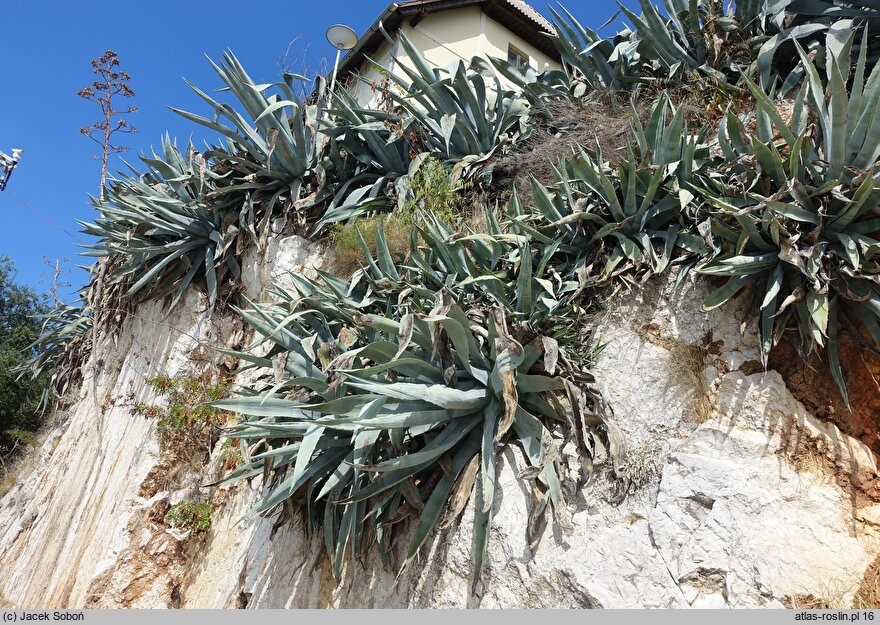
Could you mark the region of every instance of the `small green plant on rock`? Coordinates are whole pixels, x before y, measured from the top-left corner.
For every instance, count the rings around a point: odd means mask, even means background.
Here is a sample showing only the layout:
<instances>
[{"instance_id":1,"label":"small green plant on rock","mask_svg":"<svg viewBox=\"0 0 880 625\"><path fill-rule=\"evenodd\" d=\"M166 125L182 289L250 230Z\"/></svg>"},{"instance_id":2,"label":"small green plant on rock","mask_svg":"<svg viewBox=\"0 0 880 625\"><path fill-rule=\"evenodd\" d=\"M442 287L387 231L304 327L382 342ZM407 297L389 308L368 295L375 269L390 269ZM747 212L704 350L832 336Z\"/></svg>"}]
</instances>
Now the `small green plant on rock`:
<instances>
[{"instance_id":1,"label":"small green plant on rock","mask_svg":"<svg viewBox=\"0 0 880 625\"><path fill-rule=\"evenodd\" d=\"M629 449L623 467L623 472L629 493L633 493L648 484L659 478L661 474L660 450L646 442L634 449Z\"/></svg>"},{"instance_id":2,"label":"small green plant on rock","mask_svg":"<svg viewBox=\"0 0 880 625\"><path fill-rule=\"evenodd\" d=\"M158 430L165 445L182 450L204 450L207 456L218 438L219 428L228 423L230 414L205 404L229 397L230 383L223 381L215 381L212 374L192 375L172 377L165 375L156 376L147 381L156 396L164 399L164 405L142 403L137 406L137 411L146 417L157 419Z\"/></svg>"},{"instance_id":3,"label":"small green plant on rock","mask_svg":"<svg viewBox=\"0 0 880 625\"><path fill-rule=\"evenodd\" d=\"M241 448L241 442L235 438L226 438L221 445L221 449L224 455L224 467L227 472L241 467L244 463L244 455Z\"/></svg>"},{"instance_id":4,"label":"small green plant on rock","mask_svg":"<svg viewBox=\"0 0 880 625\"><path fill-rule=\"evenodd\" d=\"M164 518L165 523L174 528L190 532L195 535L206 533L211 528L212 518L212 509L210 504L201 502L181 502L170 507Z\"/></svg>"}]
</instances>

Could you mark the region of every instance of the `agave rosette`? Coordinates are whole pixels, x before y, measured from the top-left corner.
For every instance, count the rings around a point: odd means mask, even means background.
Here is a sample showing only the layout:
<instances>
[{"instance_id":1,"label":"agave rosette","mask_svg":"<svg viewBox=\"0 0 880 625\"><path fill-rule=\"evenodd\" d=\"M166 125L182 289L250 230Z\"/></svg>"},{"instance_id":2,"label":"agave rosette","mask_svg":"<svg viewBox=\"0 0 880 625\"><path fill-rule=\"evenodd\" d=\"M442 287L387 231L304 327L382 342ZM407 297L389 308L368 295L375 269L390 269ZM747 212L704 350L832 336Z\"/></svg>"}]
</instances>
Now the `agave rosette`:
<instances>
[{"instance_id":1,"label":"agave rosette","mask_svg":"<svg viewBox=\"0 0 880 625\"><path fill-rule=\"evenodd\" d=\"M491 59L493 66L534 105L544 98L566 98L577 100L598 92L611 93L631 92L640 84L657 81L666 86L696 84L716 88L731 95L737 92L740 76L757 72L762 85L769 89L779 82L785 94L805 76L794 55L794 42L817 54L825 54L821 44L826 35L847 20L869 25L864 35L869 39L868 63L873 66L880 54L880 41L874 33L880 32L880 6L873 2L845 2L838 0L751 0L725 3L721 0L663 0L659 7L649 0L637 0L642 13L636 13L620 3L620 9L632 25L608 37L584 26L563 6L553 10L553 32L547 33L560 55L562 69L537 70L531 67L519 68L502 59ZM615 16L598 29L608 26Z\"/></svg>"},{"instance_id":2,"label":"agave rosette","mask_svg":"<svg viewBox=\"0 0 880 625\"><path fill-rule=\"evenodd\" d=\"M771 100L755 84L749 84L758 102L756 133L751 136L737 117L729 113L718 135L725 163L721 173L702 177L701 199L714 209L712 229L724 246L720 253L698 270L702 273L729 279L705 301L706 310L720 306L746 287L761 287L761 344L764 360L785 329L793 325L798 329L804 352L825 346L832 374L846 400L847 395L838 355L839 326L843 316L864 329L876 345L880 346L880 264L880 186L875 165L880 154L880 120L876 113L880 89L880 71L876 67L865 77L867 45L863 38L850 91L846 86L853 33L837 38L829 34L826 72L829 77L827 93L810 58L799 48L807 78L795 100L791 120L784 120ZM808 125L807 97L821 127L816 140Z\"/></svg>"},{"instance_id":3,"label":"agave rosette","mask_svg":"<svg viewBox=\"0 0 880 625\"><path fill-rule=\"evenodd\" d=\"M306 78L285 72L283 81L269 84L256 84L233 54L227 51L219 63L210 62L229 92L245 110L243 114L229 104L219 101L192 84L187 83L215 111L212 118L174 108L170 109L186 118L217 132L225 139L225 144L214 146L209 153L214 162L214 169L224 174L224 184L211 192L211 203L216 208L238 212L240 227L262 240L267 236L274 216L285 218L293 211L299 219L313 217L312 212L328 195L317 167L321 148L318 124L323 115L323 98L325 82L321 76L316 78L316 104L301 104L296 95L296 84Z\"/></svg>"},{"instance_id":4,"label":"agave rosette","mask_svg":"<svg viewBox=\"0 0 880 625\"><path fill-rule=\"evenodd\" d=\"M636 148L614 166L605 161L600 149L591 152L579 146L571 156L562 158L555 169L556 185L546 189L533 178L531 182L535 208L526 211L515 193L508 208L508 224L512 231L522 233L547 249L552 247L555 257L550 264L585 283L597 284L632 270L661 273L675 260L704 252L706 247L701 237L692 232L688 215L693 195L689 189L692 174L708 161L708 148L701 133L689 134L685 123L683 107L671 107L667 97L661 96L655 104L648 125L644 128L633 110L633 120Z\"/></svg>"},{"instance_id":5,"label":"agave rosette","mask_svg":"<svg viewBox=\"0 0 880 625\"><path fill-rule=\"evenodd\" d=\"M227 432L250 448L249 462L227 479L263 475L268 478L266 491L253 512L267 513L289 499L302 505L312 525L322 527L328 553L338 576L346 560L358 557L367 544L366 527L374 528L380 554L389 564L392 558L391 539L396 524L410 516L414 525L402 566L410 564L435 525L454 523L473 493L475 504L475 584L485 556L496 482L495 461L500 448L513 442L521 446L531 467L527 473L534 482L535 501L530 514L535 527L550 509L561 511L564 506L558 443L550 431L560 424L588 454L603 421L584 375L566 370L554 340L530 334L526 343L510 322L511 314L498 305L466 311L444 290L429 309L414 298L390 315L368 312L378 304L363 291L356 277L344 292L340 280L327 277L321 284L296 277L297 294L276 288L281 303L254 305L240 312L270 350L261 357L252 348L239 356L267 373L253 388L254 394L214 403L216 407L242 414L245 420Z\"/></svg>"},{"instance_id":6,"label":"agave rosette","mask_svg":"<svg viewBox=\"0 0 880 625\"><path fill-rule=\"evenodd\" d=\"M604 38L595 31L585 27L564 7L560 6L558 11L552 7L554 32L546 33L561 57L562 70L550 69L539 71L529 65L517 68L505 59L490 58L492 65L509 81L520 89L533 105L543 98L581 98L596 90L627 91L635 87L640 79L641 61L637 52L638 42L628 28L609 38Z\"/></svg>"},{"instance_id":7,"label":"agave rosette","mask_svg":"<svg viewBox=\"0 0 880 625\"><path fill-rule=\"evenodd\" d=\"M220 284L227 274L237 277L241 273L233 247L238 232L233 216L210 205L206 197L222 176L206 167L204 157L190 145L183 154L166 135L161 156L154 152L153 158L141 157L147 171L142 175L120 174L119 180L108 188L105 201L95 201L99 216L91 223L80 222L84 233L97 237L98 242L85 246L89 251L83 255L116 258L110 281L127 284L127 296L137 300L168 296L172 308L192 283L199 282L206 288L212 307L217 298Z\"/></svg>"},{"instance_id":8,"label":"agave rosette","mask_svg":"<svg viewBox=\"0 0 880 625\"><path fill-rule=\"evenodd\" d=\"M92 327L92 319L90 313L82 304L74 305L59 303L43 316L39 335L28 348L29 358L19 367L19 378L24 377L44 382L38 409L44 412L51 405L53 397L62 397L80 378L81 369L85 362L90 346L90 331Z\"/></svg>"},{"instance_id":9,"label":"agave rosette","mask_svg":"<svg viewBox=\"0 0 880 625\"><path fill-rule=\"evenodd\" d=\"M389 71L387 76L398 89L388 89L387 95L393 103L402 108L411 119L403 122L405 126L415 122L421 130L421 137L426 149L464 169L471 170L492 158L496 153L527 137L530 105L527 99L503 86L499 77L485 62L476 58L469 68L462 60L444 68L433 67L402 32L398 41L408 58L397 62L400 73Z\"/></svg>"},{"instance_id":10,"label":"agave rosette","mask_svg":"<svg viewBox=\"0 0 880 625\"><path fill-rule=\"evenodd\" d=\"M371 211L384 211L392 205L390 197L400 186L400 179L410 174L413 163L411 156L416 146L411 145L397 114L362 107L345 91L334 94L333 117L323 120L321 132L330 139L323 161L324 167L333 180L330 200L317 226L351 219Z\"/></svg>"}]
</instances>

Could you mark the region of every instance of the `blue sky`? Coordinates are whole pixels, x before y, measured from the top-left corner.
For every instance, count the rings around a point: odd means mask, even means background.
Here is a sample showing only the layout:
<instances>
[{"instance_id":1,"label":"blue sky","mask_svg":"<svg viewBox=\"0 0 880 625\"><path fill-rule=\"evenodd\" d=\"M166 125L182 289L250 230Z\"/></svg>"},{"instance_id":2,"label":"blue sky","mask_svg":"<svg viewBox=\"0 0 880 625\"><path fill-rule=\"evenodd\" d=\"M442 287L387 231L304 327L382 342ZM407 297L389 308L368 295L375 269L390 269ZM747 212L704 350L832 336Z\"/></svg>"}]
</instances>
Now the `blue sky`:
<instances>
[{"instance_id":1,"label":"blue sky","mask_svg":"<svg viewBox=\"0 0 880 625\"><path fill-rule=\"evenodd\" d=\"M220 85L204 55L216 59L229 47L257 82L273 82L280 76L281 58L289 48L288 61L301 71L303 59L312 71L320 68L322 58L332 60L334 52L323 36L327 26L338 21L350 25L361 35L387 5L386 0L335 0L330 2L156 1L149 2L65 1L50 0L41 2L5 2L0 14L0 44L4 50L0 86L0 152L22 147L25 151L5 193L0 191L0 255L11 256L18 269L18 280L43 292L48 268L43 258L70 258L69 267L91 261L80 257L76 237L82 238L76 220L90 221L93 213L87 195L98 193L100 167L99 146L79 134L79 128L97 120L98 107L77 97L77 91L93 80L89 61L111 48L119 54L123 69L131 74L136 97L120 103L137 105L141 112L130 119L140 132L120 139L131 151L122 157L134 164L138 154L157 144L165 131L183 143L191 136L198 148L211 134L167 109L168 105L208 115L205 104L186 86L183 77L207 91ZM587 26L598 27L617 10L613 0L570 0L563 4ZM84 281L84 271L66 277L76 286ZM115 156L110 165L111 173L122 166ZM544 2L532 2L537 9L548 14Z\"/></svg>"}]
</instances>

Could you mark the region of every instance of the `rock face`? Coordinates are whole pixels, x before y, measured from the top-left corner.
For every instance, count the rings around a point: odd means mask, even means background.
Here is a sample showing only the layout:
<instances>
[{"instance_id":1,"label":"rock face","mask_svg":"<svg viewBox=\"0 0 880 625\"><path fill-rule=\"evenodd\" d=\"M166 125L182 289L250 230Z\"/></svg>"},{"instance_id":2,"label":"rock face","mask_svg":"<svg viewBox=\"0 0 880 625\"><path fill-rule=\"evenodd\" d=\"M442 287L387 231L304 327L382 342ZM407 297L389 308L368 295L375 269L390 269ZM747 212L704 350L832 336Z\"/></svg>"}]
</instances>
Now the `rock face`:
<instances>
[{"instance_id":1,"label":"rock face","mask_svg":"<svg viewBox=\"0 0 880 625\"><path fill-rule=\"evenodd\" d=\"M85 606L93 580L114 567L133 539L129 527L140 515L139 489L161 461L155 422L135 413L135 404L148 398L147 380L160 373L175 375L187 369L196 351L229 339L241 330L230 320L213 318L205 312L204 299L191 292L167 318L159 302L148 303L129 316L119 337L100 340L97 367L87 364L80 396L67 415L55 415L64 422L43 442L33 473L24 475L0 503L0 587L9 601L20 606ZM162 605L164 588L147 593L155 605ZM95 368L100 373L93 383L92 373Z\"/></svg>"},{"instance_id":2,"label":"rock face","mask_svg":"<svg viewBox=\"0 0 880 625\"><path fill-rule=\"evenodd\" d=\"M596 464L593 477L581 490L568 483L570 529L550 525L536 546L525 538L530 496L517 475L525 463L517 447L508 448L501 456L489 551L483 583L472 594L471 553L473 508L467 507L459 524L435 535L417 563L398 579L372 558L349 567L340 583L333 580L320 543L305 536L297 518L273 531L274 519L243 520L256 497L258 485L241 484L210 492L215 510L212 528L202 540L176 535L160 522L168 504L193 497L200 476L183 473L166 489L143 488L163 467L153 422L132 411L133 404L150 398L144 381L152 375L184 371L195 348L239 342L242 331L233 320L208 316L199 297L193 294L165 321L157 303L144 306L127 322L115 345L108 339L101 348L97 399L88 374L68 419L43 444L37 464L0 502L0 589L8 602L23 607L354 607L784 607L815 599L834 606L849 606L865 572L880 552L880 507L875 499L876 462L872 451L831 424L817 420L789 393L779 373L762 371L752 327L741 332L735 309L701 314L702 286L685 285L678 294L660 280L635 293L613 297L599 326L604 347L594 369L630 450L625 469L633 485L626 500L614 506L607 465ZM248 294L257 297L282 268L303 271L323 263L306 241L292 237L272 240L264 257L249 261ZM222 474L222 451L216 449L208 473ZM563 448L567 461L578 462L574 452Z\"/></svg>"}]
</instances>

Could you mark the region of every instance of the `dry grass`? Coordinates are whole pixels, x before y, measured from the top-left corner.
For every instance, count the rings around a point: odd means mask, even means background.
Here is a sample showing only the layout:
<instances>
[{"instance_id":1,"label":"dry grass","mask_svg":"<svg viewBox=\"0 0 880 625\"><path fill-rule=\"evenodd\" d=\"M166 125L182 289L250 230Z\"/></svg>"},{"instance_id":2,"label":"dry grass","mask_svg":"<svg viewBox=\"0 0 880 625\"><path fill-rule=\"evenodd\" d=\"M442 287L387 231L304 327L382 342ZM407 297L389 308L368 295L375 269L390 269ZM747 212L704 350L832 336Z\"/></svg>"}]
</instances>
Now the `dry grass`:
<instances>
[{"instance_id":1,"label":"dry grass","mask_svg":"<svg viewBox=\"0 0 880 625\"><path fill-rule=\"evenodd\" d=\"M601 147L604 158L614 163L626 155L627 148L634 143L631 130L631 111L629 103L606 101L592 101L581 104L567 101L552 101L545 104L544 109L534 111L535 126L533 135L519 146L517 151L499 160L495 165L494 174L497 181L497 191L504 201L516 188L525 206L534 205L529 176L534 176L541 184L550 185L555 183L553 167L560 157L567 155L579 145L589 148ZM636 108L641 118L646 122L650 112L650 105L637 100Z\"/></svg>"},{"instance_id":2,"label":"dry grass","mask_svg":"<svg viewBox=\"0 0 880 625\"><path fill-rule=\"evenodd\" d=\"M809 590L805 589L801 592L783 597L781 601L788 609L801 610L823 610L832 609L843 610L851 607L847 599L849 588L846 584L839 580L830 580Z\"/></svg>"},{"instance_id":3,"label":"dry grass","mask_svg":"<svg viewBox=\"0 0 880 625\"><path fill-rule=\"evenodd\" d=\"M712 409L711 393L704 375L704 371L709 363L709 353L705 346L693 345L680 340L662 336L658 327L653 323L638 329L639 335L645 340L666 350L670 357L670 375L677 385L689 391L688 398L693 419L697 423L704 423L709 419Z\"/></svg>"},{"instance_id":4,"label":"dry grass","mask_svg":"<svg viewBox=\"0 0 880 625\"><path fill-rule=\"evenodd\" d=\"M358 229L373 256L376 252L375 237L380 224L384 221L384 233L388 247L392 254L406 255L410 247L410 236L413 225L410 215L392 214L362 218L350 223L338 224L332 231L329 237L329 244L334 253L333 271L338 275L348 277L366 264L366 259L358 237Z\"/></svg>"},{"instance_id":5,"label":"dry grass","mask_svg":"<svg viewBox=\"0 0 880 625\"><path fill-rule=\"evenodd\" d=\"M3 470L0 474L0 497L5 496L14 486L20 473L16 472L15 473L10 470Z\"/></svg>"},{"instance_id":6,"label":"dry grass","mask_svg":"<svg viewBox=\"0 0 880 625\"><path fill-rule=\"evenodd\" d=\"M678 381L690 389L689 401L692 415L696 423L703 423L708 421L712 411L711 395L704 375L704 371L707 365L707 354L704 348L677 341L670 351L673 366L672 371Z\"/></svg>"},{"instance_id":7,"label":"dry grass","mask_svg":"<svg viewBox=\"0 0 880 625\"><path fill-rule=\"evenodd\" d=\"M864 574L862 582L854 598L852 607L855 609L880 609L880 556L867 568Z\"/></svg>"},{"instance_id":8,"label":"dry grass","mask_svg":"<svg viewBox=\"0 0 880 625\"><path fill-rule=\"evenodd\" d=\"M480 234L486 234L489 229L488 222L484 206L476 200L473 207L463 218L461 224L461 230L464 232L472 232ZM494 208L489 205L491 211Z\"/></svg>"},{"instance_id":9,"label":"dry grass","mask_svg":"<svg viewBox=\"0 0 880 625\"><path fill-rule=\"evenodd\" d=\"M841 605L833 604L831 600L825 597L818 597L812 594L806 593L802 593L788 597L786 603L789 609L796 610L817 610L837 608Z\"/></svg>"},{"instance_id":10,"label":"dry grass","mask_svg":"<svg viewBox=\"0 0 880 625\"><path fill-rule=\"evenodd\" d=\"M462 195L456 204L456 213L454 223L450 224L456 233L465 234L475 233L482 234L488 233L487 210L492 211L498 220L499 205L494 194L483 189L469 188Z\"/></svg>"},{"instance_id":11,"label":"dry grass","mask_svg":"<svg viewBox=\"0 0 880 625\"><path fill-rule=\"evenodd\" d=\"M825 470L830 468L826 454L821 451L814 441L804 441L799 432L788 433L789 435L785 445L779 449L780 454L784 457L795 472L800 473L807 473L822 474Z\"/></svg>"}]
</instances>

